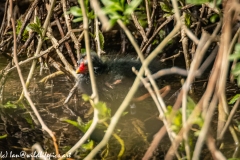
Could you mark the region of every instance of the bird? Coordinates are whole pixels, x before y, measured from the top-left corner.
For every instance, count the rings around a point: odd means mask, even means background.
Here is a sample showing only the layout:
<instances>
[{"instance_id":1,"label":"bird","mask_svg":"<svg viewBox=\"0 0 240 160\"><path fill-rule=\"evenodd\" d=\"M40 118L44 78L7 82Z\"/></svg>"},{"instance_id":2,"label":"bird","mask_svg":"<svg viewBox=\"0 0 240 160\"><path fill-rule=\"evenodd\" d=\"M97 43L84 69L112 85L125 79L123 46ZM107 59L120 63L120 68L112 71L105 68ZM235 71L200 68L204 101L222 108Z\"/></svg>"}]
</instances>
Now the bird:
<instances>
[{"instance_id":1,"label":"bird","mask_svg":"<svg viewBox=\"0 0 240 160\"><path fill-rule=\"evenodd\" d=\"M120 104L127 94L133 83L136 77L135 73L132 72L132 67L135 67L138 71L142 65L140 61L132 58L127 57L111 59L102 60L97 54L91 52L91 58L95 75L97 88L98 90L100 100L106 102L110 102L110 105L113 101L115 105ZM78 66L76 72L78 75L79 84L78 88L81 92L90 96L92 93L92 89L90 79L88 66L87 55L83 54L78 62ZM163 63L155 59L149 66L151 73L155 73L164 67ZM135 96L138 96L148 92L144 87L139 87L138 91Z\"/></svg>"},{"instance_id":2,"label":"bird","mask_svg":"<svg viewBox=\"0 0 240 160\"><path fill-rule=\"evenodd\" d=\"M98 90L99 96L100 101L106 102L108 107L111 108L111 113L115 113L118 108L126 96L134 81L136 77L136 74L132 72L132 67L135 67L137 71L141 68L142 64L139 60L128 57L109 59L102 60L97 54L91 53L90 55L92 60L93 68L96 80L96 85ZM88 66L87 55L84 53L78 61L78 66L76 72L78 75L78 89L83 93L91 96L92 92L92 88L90 78ZM149 102L140 103L136 102L131 102L130 107L130 112L129 117L136 115L137 117L141 116L141 119L149 118L149 114L144 111L139 111L137 108L142 106L147 107L146 104L153 107L153 101ZM155 59L148 67L152 74L154 73L165 67L165 64ZM91 139L97 142L101 141L105 133L103 129L95 129L91 135ZM148 93L146 89L142 86L137 89L138 90L134 97L141 97L147 93ZM160 121L156 118L152 118L155 120L149 120L146 122L147 126L153 126ZM158 130L158 128L152 132L150 129L149 133L150 137L155 134ZM131 108L137 106L136 108ZM152 138L147 138L150 140Z\"/></svg>"}]
</instances>

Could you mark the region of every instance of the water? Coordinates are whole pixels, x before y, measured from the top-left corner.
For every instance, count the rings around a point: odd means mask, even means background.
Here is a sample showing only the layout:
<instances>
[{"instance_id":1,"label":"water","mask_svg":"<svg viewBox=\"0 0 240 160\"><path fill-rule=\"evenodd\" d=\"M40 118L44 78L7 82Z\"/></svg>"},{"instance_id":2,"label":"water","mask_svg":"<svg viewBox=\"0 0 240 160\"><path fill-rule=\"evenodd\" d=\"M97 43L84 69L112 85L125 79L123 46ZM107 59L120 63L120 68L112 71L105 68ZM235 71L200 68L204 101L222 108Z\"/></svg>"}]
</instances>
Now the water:
<instances>
[{"instance_id":1,"label":"water","mask_svg":"<svg viewBox=\"0 0 240 160\"><path fill-rule=\"evenodd\" d=\"M46 72L44 76L39 76L39 68L37 68L34 74L34 77L29 88L30 95L44 121L51 130L55 133L59 143L60 153L65 153L64 147L71 147L82 137L83 133L77 128L60 120L64 118L77 121L78 116L82 118L85 123L92 118L90 114L87 118L86 115L91 107L88 103L83 101L80 94L74 95L69 103L64 106L63 103L74 84L69 81L64 75L59 76L44 84L38 84L39 80L50 73ZM1 116L0 123L0 134L3 135L7 134L9 137L0 141L0 150L7 151L13 150L12 146L15 146L14 153L19 153L23 147L26 148L30 148L34 143L39 142L47 152L54 152L52 143L47 134L42 132L41 127L37 124L37 120L28 104L25 100L21 105L23 105L28 109L21 109L19 105L15 106L19 108L11 109L1 109L0 112ZM142 102L131 103L130 107L126 110L128 113L122 116L118 126L116 128L117 134L124 140L126 149L125 155L130 155L135 152L139 153L139 157L144 153L148 146L141 133L148 133L148 135L153 136L152 133L157 131L163 124L154 120L158 115L158 111L151 97ZM21 84L16 70L14 70L8 77L5 84L4 95L4 104L11 101L11 104L18 99L22 91ZM180 77L172 76L169 78L162 81L162 86L171 85L171 91L164 99L167 105L172 105L175 101L178 91L181 87L180 81ZM201 86L204 82L196 84L196 100L200 98L205 89ZM114 157L119 150L119 144L115 139L111 139L110 144L114 151L117 151L112 156ZM234 149L229 148L233 143L229 141L230 145L226 145L223 151L229 155L234 155ZM169 142L159 144L160 153L164 154L168 148ZM0 71L7 65L6 59L0 55ZM29 71L29 67L31 63L29 65L22 67L23 74L26 80ZM227 90L227 95L236 95L236 89L233 93L231 89ZM231 134L225 135L231 139ZM147 122L147 127L143 124ZM236 86L232 86L232 88L236 88ZM231 88L230 84L227 86ZM151 139L151 137L146 138Z\"/></svg>"}]
</instances>

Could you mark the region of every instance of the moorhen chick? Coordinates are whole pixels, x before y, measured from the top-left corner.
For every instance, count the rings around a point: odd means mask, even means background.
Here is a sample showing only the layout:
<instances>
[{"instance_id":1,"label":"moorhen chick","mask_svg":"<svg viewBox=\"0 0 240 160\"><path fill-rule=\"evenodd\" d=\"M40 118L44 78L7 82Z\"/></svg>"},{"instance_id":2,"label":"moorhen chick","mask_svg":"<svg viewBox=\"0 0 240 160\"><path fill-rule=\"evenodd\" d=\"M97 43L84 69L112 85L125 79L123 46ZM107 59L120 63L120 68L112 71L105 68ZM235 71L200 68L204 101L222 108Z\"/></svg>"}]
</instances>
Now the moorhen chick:
<instances>
[{"instance_id":1,"label":"moorhen chick","mask_svg":"<svg viewBox=\"0 0 240 160\"><path fill-rule=\"evenodd\" d=\"M136 77L136 76L132 71L132 66L139 70L141 66L141 62L130 58L108 59L104 61L99 58L95 53L91 53L91 57L94 69L95 76L96 80L96 84L98 88L99 98L100 100L108 103L107 106L111 108L112 113L114 113L122 102L126 96ZM88 64L86 54L83 54L78 62L79 65L76 71L79 77L79 85L78 87L81 92L90 95L92 94L92 90L91 86L90 77L88 70ZM164 67L164 64L159 62L160 61L154 60L149 66L151 73L155 73ZM95 129L90 137L94 140L98 142L102 140L103 136L106 133L101 129ZM148 93L145 87L140 87L135 95L137 97L141 96L144 94ZM154 121L147 121L147 126L150 126L149 123L155 124L160 122L157 118L154 118ZM131 115L135 114L132 110L130 105ZM152 136L155 132L148 134ZM143 116L141 113L141 119ZM146 115L149 116L149 114Z\"/></svg>"},{"instance_id":2,"label":"moorhen chick","mask_svg":"<svg viewBox=\"0 0 240 160\"><path fill-rule=\"evenodd\" d=\"M99 99L106 102L114 102L114 106L119 104L116 102L122 102L133 83L136 76L132 71L132 66L139 70L141 66L141 62L130 58L122 58L111 60L107 60L103 61L96 55L98 54L91 53L91 56L95 74L97 86L98 87ZM80 82L78 87L81 91L83 93L90 95L92 94L92 90L90 82L90 77L88 71L88 67L87 63L86 54L83 54L78 62L79 66L76 71L77 74L79 74L79 80ZM152 74L158 71L163 68L163 64L155 60L148 66ZM140 87L137 94L142 95L148 92L146 90L144 87Z\"/></svg>"}]
</instances>

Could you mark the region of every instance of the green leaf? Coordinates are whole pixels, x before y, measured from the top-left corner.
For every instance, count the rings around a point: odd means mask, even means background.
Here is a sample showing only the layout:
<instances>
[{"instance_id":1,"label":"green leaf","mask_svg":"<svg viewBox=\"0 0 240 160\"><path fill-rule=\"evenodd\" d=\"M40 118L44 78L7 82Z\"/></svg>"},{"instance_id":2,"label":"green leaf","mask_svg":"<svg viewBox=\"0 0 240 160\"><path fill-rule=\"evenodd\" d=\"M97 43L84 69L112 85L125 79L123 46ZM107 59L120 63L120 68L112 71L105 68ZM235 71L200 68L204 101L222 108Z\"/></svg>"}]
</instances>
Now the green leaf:
<instances>
[{"instance_id":1,"label":"green leaf","mask_svg":"<svg viewBox=\"0 0 240 160\"><path fill-rule=\"evenodd\" d=\"M111 11L113 15L115 11L116 12L123 12L124 10L124 8L117 2L115 2L108 5L105 5L105 11L107 11L107 13L111 13Z\"/></svg>"},{"instance_id":2,"label":"green leaf","mask_svg":"<svg viewBox=\"0 0 240 160\"><path fill-rule=\"evenodd\" d=\"M196 104L192 98L188 96L187 99L187 105L188 109L193 110L195 108Z\"/></svg>"},{"instance_id":3,"label":"green leaf","mask_svg":"<svg viewBox=\"0 0 240 160\"><path fill-rule=\"evenodd\" d=\"M213 14L210 18L210 22L213 23L215 23L217 18L219 18L219 15L217 14Z\"/></svg>"},{"instance_id":4,"label":"green leaf","mask_svg":"<svg viewBox=\"0 0 240 160\"><path fill-rule=\"evenodd\" d=\"M197 137L200 135L200 130L198 130L194 132L194 136Z\"/></svg>"},{"instance_id":5,"label":"green leaf","mask_svg":"<svg viewBox=\"0 0 240 160\"><path fill-rule=\"evenodd\" d=\"M128 112L126 111L122 113L122 116L124 116L128 114Z\"/></svg>"},{"instance_id":6,"label":"green leaf","mask_svg":"<svg viewBox=\"0 0 240 160\"><path fill-rule=\"evenodd\" d=\"M175 112L175 117L171 117L172 123L171 128L174 132L178 133L182 126L182 115L180 111L178 110L176 111ZM171 114L172 110L172 106L168 106L167 108L167 112L165 114L167 118L171 118L169 117Z\"/></svg>"},{"instance_id":7,"label":"green leaf","mask_svg":"<svg viewBox=\"0 0 240 160\"><path fill-rule=\"evenodd\" d=\"M139 19L140 26L141 25L144 29L147 25L147 23L146 19Z\"/></svg>"},{"instance_id":8,"label":"green leaf","mask_svg":"<svg viewBox=\"0 0 240 160\"><path fill-rule=\"evenodd\" d=\"M16 32L18 34L19 34L22 24L21 20L18 19L17 21Z\"/></svg>"},{"instance_id":9,"label":"green leaf","mask_svg":"<svg viewBox=\"0 0 240 160\"><path fill-rule=\"evenodd\" d=\"M95 38L95 35L91 33L89 33L90 36Z\"/></svg>"},{"instance_id":10,"label":"green leaf","mask_svg":"<svg viewBox=\"0 0 240 160\"><path fill-rule=\"evenodd\" d=\"M112 27L116 24L117 20L118 19L110 19L109 22L111 27Z\"/></svg>"},{"instance_id":11,"label":"green leaf","mask_svg":"<svg viewBox=\"0 0 240 160\"><path fill-rule=\"evenodd\" d=\"M89 101L90 100L90 96L89 96L86 94L82 94L82 99L85 101ZM83 52L82 51L82 53L83 53Z\"/></svg>"},{"instance_id":12,"label":"green leaf","mask_svg":"<svg viewBox=\"0 0 240 160\"><path fill-rule=\"evenodd\" d=\"M201 4L210 2L210 0L186 0L186 3L191 4Z\"/></svg>"},{"instance_id":13,"label":"green leaf","mask_svg":"<svg viewBox=\"0 0 240 160\"><path fill-rule=\"evenodd\" d=\"M193 123L199 126L200 127L202 127L204 122L203 118L201 117L195 117L193 121Z\"/></svg>"},{"instance_id":14,"label":"green leaf","mask_svg":"<svg viewBox=\"0 0 240 160\"><path fill-rule=\"evenodd\" d=\"M80 126L79 125L77 121L70 120L68 119L63 118L59 120L65 122L66 122L76 127Z\"/></svg>"},{"instance_id":15,"label":"green leaf","mask_svg":"<svg viewBox=\"0 0 240 160\"><path fill-rule=\"evenodd\" d=\"M130 6L134 8L137 8L140 4L142 1L143 0L132 0L129 5Z\"/></svg>"},{"instance_id":16,"label":"green leaf","mask_svg":"<svg viewBox=\"0 0 240 160\"><path fill-rule=\"evenodd\" d=\"M5 109L6 108L14 109L18 108L16 104L14 104L11 102L7 102L7 103L3 105Z\"/></svg>"},{"instance_id":17,"label":"green leaf","mask_svg":"<svg viewBox=\"0 0 240 160\"><path fill-rule=\"evenodd\" d=\"M160 2L160 6L163 11L170 13L172 13L172 9L166 4L164 2Z\"/></svg>"},{"instance_id":18,"label":"green leaf","mask_svg":"<svg viewBox=\"0 0 240 160\"><path fill-rule=\"evenodd\" d=\"M85 6L86 8L89 4L89 0L84 0L85 4L84 2ZM80 5L80 0L79 3Z\"/></svg>"},{"instance_id":19,"label":"green leaf","mask_svg":"<svg viewBox=\"0 0 240 160\"><path fill-rule=\"evenodd\" d=\"M102 3L106 6L110 6L115 5L113 4L115 3L110 0L101 0Z\"/></svg>"},{"instance_id":20,"label":"green leaf","mask_svg":"<svg viewBox=\"0 0 240 160\"><path fill-rule=\"evenodd\" d=\"M240 54L233 54L229 56L229 60L232 61L236 59L236 60L239 59L240 59Z\"/></svg>"},{"instance_id":21,"label":"green leaf","mask_svg":"<svg viewBox=\"0 0 240 160\"><path fill-rule=\"evenodd\" d=\"M228 103L229 104L233 104L239 99L240 95L240 94L236 94Z\"/></svg>"},{"instance_id":22,"label":"green leaf","mask_svg":"<svg viewBox=\"0 0 240 160\"><path fill-rule=\"evenodd\" d=\"M160 44L159 43L159 42L156 38L152 43L152 45Z\"/></svg>"},{"instance_id":23,"label":"green leaf","mask_svg":"<svg viewBox=\"0 0 240 160\"><path fill-rule=\"evenodd\" d=\"M81 145L81 148L85 150L86 151L92 150L94 147L94 142L95 141L91 140L87 143L85 143Z\"/></svg>"},{"instance_id":24,"label":"green leaf","mask_svg":"<svg viewBox=\"0 0 240 160\"><path fill-rule=\"evenodd\" d=\"M189 28L191 24L191 16L188 14L186 14L185 19L185 23Z\"/></svg>"},{"instance_id":25,"label":"green leaf","mask_svg":"<svg viewBox=\"0 0 240 160\"><path fill-rule=\"evenodd\" d=\"M100 46L103 51L104 47L104 44L105 40L104 42L104 37L101 31L99 31L99 34Z\"/></svg>"},{"instance_id":26,"label":"green leaf","mask_svg":"<svg viewBox=\"0 0 240 160\"><path fill-rule=\"evenodd\" d=\"M88 130L92 122L92 120L87 122L88 123L82 123L80 124L76 121L71 120L63 118L59 120L61 120L62 121L72 125L76 127L84 133Z\"/></svg>"},{"instance_id":27,"label":"green leaf","mask_svg":"<svg viewBox=\"0 0 240 160\"><path fill-rule=\"evenodd\" d=\"M136 8L140 5L141 1L142 0L132 0L128 6L127 7L125 11L124 10L124 15L129 15L133 13Z\"/></svg>"},{"instance_id":28,"label":"green leaf","mask_svg":"<svg viewBox=\"0 0 240 160\"><path fill-rule=\"evenodd\" d=\"M160 30L158 34L160 38L160 40L162 40L166 37L166 33L165 30L161 29L163 30ZM153 44L154 44L154 43L153 42Z\"/></svg>"},{"instance_id":29,"label":"green leaf","mask_svg":"<svg viewBox=\"0 0 240 160\"><path fill-rule=\"evenodd\" d=\"M74 24L75 23L84 21L83 20L83 17L81 17L73 19Z\"/></svg>"},{"instance_id":30,"label":"green leaf","mask_svg":"<svg viewBox=\"0 0 240 160\"><path fill-rule=\"evenodd\" d=\"M22 22L19 18L17 21L16 32L16 34L19 35L20 30L22 26ZM29 35L28 32L27 27L26 27L23 32L22 35L22 40L25 41L27 40Z\"/></svg>"},{"instance_id":31,"label":"green leaf","mask_svg":"<svg viewBox=\"0 0 240 160\"><path fill-rule=\"evenodd\" d=\"M240 75L240 63L237 63L235 67L232 71L232 74L235 75L235 76Z\"/></svg>"},{"instance_id":32,"label":"green leaf","mask_svg":"<svg viewBox=\"0 0 240 160\"><path fill-rule=\"evenodd\" d=\"M85 48L81 48L81 52L82 54L86 53L86 49Z\"/></svg>"},{"instance_id":33,"label":"green leaf","mask_svg":"<svg viewBox=\"0 0 240 160\"><path fill-rule=\"evenodd\" d=\"M104 3L104 8L101 10L110 17L110 24L114 25L117 20L120 19L126 24L127 23L129 23L129 16L138 6L141 2L141 0L132 0L129 5L127 4L125 0L102 0L103 5Z\"/></svg>"},{"instance_id":34,"label":"green leaf","mask_svg":"<svg viewBox=\"0 0 240 160\"><path fill-rule=\"evenodd\" d=\"M31 128L34 128L34 123L32 118L30 114L28 113L24 114L22 114L22 116L27 122L27 123L31 125Z\"/></svg>"},{"instance_id":35,"label":"green leaf","mask_svg":"<svg viewBox=\"0 0 240 160\"><path fill-rule=\"evenodd\" d=\"M110 9L110 7L106 7L101 10L106 14L109 14L111 16L116 15L114 14L121 15L118 13L122 13L123 9L115 6L111 7Z\"/></svg>"},{"instance_id":36,"label":"green leaf","mask_svg":"<svg viewBox=\"0 0 240 160\"><path fill-rule=\"evenodd\" d=\"M44 39L42 33L42 27L39 19L37 17L36 19L36 23L31 23L26 27L29 28L35 32L37 32L41 38L42 39Z\"/></svg>"},{"instance_id":37,"label":"green leaf","mask_svg":"<svg viewBox=\"0 0 240 160\"><path fill-rule=\"evenodd\" d=\"M78 6L74 6L70 8L69 12L73 15L77 17L78 17L82 16L82 12L81 8L78 7Z\"/></svg>"},{"instance_id":38,"label":"green leaf","mask_svg":"<svg viewBox=\"0 0 240 160\"><path fill-rule=\"evenodd\" d=\"M0 140L1 139L7 138L7 134L0 136Z\"/></svg>"},{"instance_id":39,"label":"green leaf","mask_svg":"<svg viewBox=\"0 0 240 160\"><path fill-rule=\"evenodd\" d=\"M32 23L28 25L29 28L33 30L33 31L39 33L37 34L41 34L41 27L39 26L35 23Z\"/></svg>"},{"instance_id":40,"label":"green leaf","mask_svg":"<svg viewBox=\"0 0 240 160\"><path fill-rule=\"evenodd\" d=\"M167 17L165 18L167 18L171 16L172 16L172 14L166 13L163 15L163 18Z\"/></svg>"},{"instance_id":41,"label":"green leaf","mask_svg":"<svg viewBox=\"0 0 240 160\"><path fill-rule=\"evenodd\" d=\"M123 9L124 8L125 2L125 0L120 0L120 7L121 5Z\"/></svg>"},{"instance_id":42,"label":"green leaf","mask_svg":"<svg viewBox=\"0 0 240 160\"><path fill-rule=\"evenodd\" d=\"M95 15L93 11L92 11L88 13L87 16L89 19L94 19L95 17Z\"/></svg>"},{"instance_id":43,"label":"green leaf","mask_svg":"<svg viewBox=\"0 0 240 160\"><path fill-rule=\"evenodd\" d=\"M240 44L238 42L235 46L235 52L239 54L240 54Z\"/></svg>"},{"instance_id":44,"label":"green leaf","mask_svg":"<svg viewBox=\"0 0 240 160\"><path fill-rule=\"evenodd\" d=\"M99 119L106 119L107 117L107 119L111 117L111 111L106 105L106 103L102 102L99 102L93 106L99 111Z\"/></svg>"},{"instance_id":45,"label":"green leaf","mask_svg":"<svg viewBox=\"0 0 240 160\"><path fill-rule=\"evenodd\" d=\"M38 25L41 29L42 24L41 26L41 22L38 16L36 16L36 21L37 27Z\"/></svg>"}]
</instances>

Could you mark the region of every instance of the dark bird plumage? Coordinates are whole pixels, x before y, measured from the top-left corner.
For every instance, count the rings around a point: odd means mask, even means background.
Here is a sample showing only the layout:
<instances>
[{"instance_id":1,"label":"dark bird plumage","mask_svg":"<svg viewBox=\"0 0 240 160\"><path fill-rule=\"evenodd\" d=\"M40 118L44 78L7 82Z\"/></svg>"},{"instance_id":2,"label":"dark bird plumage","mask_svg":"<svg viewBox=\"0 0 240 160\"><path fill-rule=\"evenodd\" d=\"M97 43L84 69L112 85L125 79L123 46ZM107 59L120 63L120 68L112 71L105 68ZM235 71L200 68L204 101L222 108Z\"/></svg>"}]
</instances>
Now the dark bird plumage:
<instances>
[{"instance_id":1,"label":"dark bird plumage","mask_svg":"<svg viewBox=\"0 0 240 160\"><path fill-rule=\"evenodd\" d=\"M92 62L93 63L96 80L99 96L101 101L114 102L123 100L133 83L136 76L132 71L132 67L135 67L138 71L142 65L140 61L129 58L122 58L111 60L107 60L103 61L95 54L91 54ZM92 91L90 80L90 77L88 73L88 67L87 62L86 55L83 55L79 61L79 66L76 71L79 75L79 88L81 92L86 94L91 95ZM158 61L154 61L150 64L149 68L152 73L159 71L163 67L163 63ZM144 87L140 87L140 89L145 91L140 94L148 93Z\"/></svg>"},{"instance_id":2,"label":"dark bird plumage","mask_svg":"<svg viewBox=\"0 0 240 160\"><path fill-rule=\"evenodd\" d=\"M136 76L132 71L132 67L135 67L138 71L142 65L140 61L129 58L109 59L104 61L99 58L96 54L91 54L92 63L93 63L94 70L99 97L100 100L108 103L108 107L111 107L112 112L114 113L121 103L126 96L136 77ZM79 90L83 93L87 94L90 96L92 93L90 78L88 71L88 64L87 60L86 55L83 55L79 61L79 66L76 71L79 75ZM102 139L104 134L105 134L104 130L100 129L95 129L90 138L98 142ZM164 67L164 64L156 60L150 64L149 68L152 73L154 73L158 71ZM138 90L135 96L137 97L147 93L147 91L142 85ZM131 115L136 113L135 108L132 114L132 108L130 108ZM150 135L154 135L155 133L150 132ZM139 105L145 105L146 103L142 103ZM154 121L152 124L159 123ZM148 105L152 105L149 102ZM131 106L136 106L132 104Z\"/></svg>"}]
</instances>

